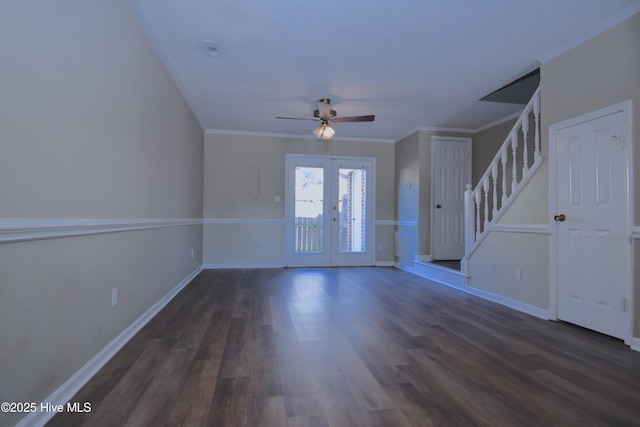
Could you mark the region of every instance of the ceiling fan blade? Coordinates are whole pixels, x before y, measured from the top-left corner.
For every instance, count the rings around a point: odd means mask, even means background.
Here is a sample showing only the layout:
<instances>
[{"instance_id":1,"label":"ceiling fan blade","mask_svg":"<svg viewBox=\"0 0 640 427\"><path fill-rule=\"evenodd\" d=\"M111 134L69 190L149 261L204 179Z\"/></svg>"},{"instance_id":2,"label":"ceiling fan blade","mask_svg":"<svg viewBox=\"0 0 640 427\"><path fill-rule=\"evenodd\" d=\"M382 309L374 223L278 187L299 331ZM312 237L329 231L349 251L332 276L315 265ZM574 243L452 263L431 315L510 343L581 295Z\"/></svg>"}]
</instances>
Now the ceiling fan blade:
<instances>
[{"instance_id":1,"label":"ceiling fan blade","mask_svg":"<svg viewBox=\"0 0 640 427\"><path fill-rule=\"evenodd\" d=\"M375 117L375 115L364 115L362 116L338 117L331 119L331 122L370 122L374 121Z\"/></svg>"},{"instance_id":2,"label":"ceiling fan blade","mask_svg":"<svg viewBox=\"0 0 640 427\"><path fill-rule=\"evenodd\" d=\"M319 120L315 118L305 118L291 117L287 117L277 116L274 118L279 119L297 120Z\"/></svg>"}]
</instances>

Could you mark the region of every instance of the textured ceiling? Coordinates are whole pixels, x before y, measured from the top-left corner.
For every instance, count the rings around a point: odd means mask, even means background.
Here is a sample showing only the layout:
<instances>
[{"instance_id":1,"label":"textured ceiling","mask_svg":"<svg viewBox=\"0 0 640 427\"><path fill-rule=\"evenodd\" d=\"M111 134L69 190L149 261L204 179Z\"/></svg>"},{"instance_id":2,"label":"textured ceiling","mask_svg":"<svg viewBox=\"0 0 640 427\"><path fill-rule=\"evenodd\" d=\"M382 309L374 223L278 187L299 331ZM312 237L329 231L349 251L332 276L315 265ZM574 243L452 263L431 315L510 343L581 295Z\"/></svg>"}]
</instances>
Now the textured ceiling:
<instances>
[{"instance_id":1,"label":"textured ceiling","mask_svg":"<svg viewBox=\"0 0 640 427\"><path fill-rule=\"evenodd\" d=\"M396 140L421 127L476 129L519 111L522 105L477 101L482 97L537 68L542 60L640 10L640 0L414 0L398 1L354 0L182 0L129 0L130 6L194 111L203 128L239 132L309 135L316 123L296 120L277 120L275 116L311 117L317 99L328 97L339 116L376 114L374 123L337 123L333 125L339 137L348 137ZM203 40L220 41L219 57L209 56Z\"/></svg>"}]
</instances>

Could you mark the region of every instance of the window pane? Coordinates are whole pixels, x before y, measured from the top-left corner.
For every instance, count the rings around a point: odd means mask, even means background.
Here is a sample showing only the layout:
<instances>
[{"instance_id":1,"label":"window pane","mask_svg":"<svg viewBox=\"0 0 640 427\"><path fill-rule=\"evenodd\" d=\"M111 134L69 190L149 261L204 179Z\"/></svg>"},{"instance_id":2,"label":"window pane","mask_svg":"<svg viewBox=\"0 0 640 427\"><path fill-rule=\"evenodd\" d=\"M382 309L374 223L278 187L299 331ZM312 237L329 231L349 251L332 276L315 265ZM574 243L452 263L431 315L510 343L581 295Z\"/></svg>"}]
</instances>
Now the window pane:
<instances>
[{"instance_id":1,"label":"window pane","mask_svg":"<svg viewBox=\"0 0 640 427\"><path fill-rule=\"evenodd\" d=\"M338 203L339 229L339 252L365 252L366 244L365 238L366 234L366 169L353 169L339 168L339 198Z\"/></svg>"},{"instance_id":2,"label":"window pane","mask_svg":"<svg viewBox=\"0 0 640 427\"><path fill-rule=\"evenodd\" d=\"M295 219L295 251L299 253L302 252L323 252L323 205L324 183L324 169L320 167L296 167L295 172L295 209L294 213Z\"/></svg>"}]
</instances>

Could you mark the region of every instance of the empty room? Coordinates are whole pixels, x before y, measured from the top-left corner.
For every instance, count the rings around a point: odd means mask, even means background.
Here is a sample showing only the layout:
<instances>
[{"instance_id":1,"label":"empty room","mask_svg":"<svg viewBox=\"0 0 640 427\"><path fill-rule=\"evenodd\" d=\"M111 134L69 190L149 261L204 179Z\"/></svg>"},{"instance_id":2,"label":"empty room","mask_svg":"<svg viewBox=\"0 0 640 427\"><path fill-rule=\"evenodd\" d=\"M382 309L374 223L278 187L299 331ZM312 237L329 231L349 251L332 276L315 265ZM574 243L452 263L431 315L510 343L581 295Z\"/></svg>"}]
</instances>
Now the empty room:
<instances>
[{"instance_id":1,"label":"empty room","mask_svg":"<svg viewBox=\"0 0 640 427\"><path fill-rule=\"evenodd\" d=\"M439 426L640 425L640 246L640 174L640 5L640 0L499 1L319 2L204 0L160 2L150 0L28 1L6 0L0 10L0 426L203 426Z\"/></svg>"}]
</instances>

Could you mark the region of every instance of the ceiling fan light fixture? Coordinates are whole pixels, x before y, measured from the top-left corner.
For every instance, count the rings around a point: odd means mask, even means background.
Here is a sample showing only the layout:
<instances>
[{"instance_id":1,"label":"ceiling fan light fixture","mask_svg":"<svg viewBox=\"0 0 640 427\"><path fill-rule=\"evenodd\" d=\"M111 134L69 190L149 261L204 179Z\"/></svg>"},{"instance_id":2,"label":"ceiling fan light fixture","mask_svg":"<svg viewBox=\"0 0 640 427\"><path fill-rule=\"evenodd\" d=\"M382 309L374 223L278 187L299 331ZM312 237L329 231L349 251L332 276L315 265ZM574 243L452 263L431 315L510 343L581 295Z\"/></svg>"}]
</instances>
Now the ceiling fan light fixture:
<instances>
[{"instance_id":1,"label":"ceiling fan light fixture","mask_svg":"<svg viewBox=\"0 0 640 427\"><path fill-rule=\"evenodd\" d=\"M323 139L328 139L332 138L335 134L335 130L334 130L326 123L322 123L319 127L314 130L313 133L316 137Z\"/></svg>"}]
</instances>

